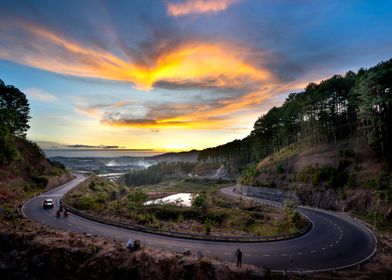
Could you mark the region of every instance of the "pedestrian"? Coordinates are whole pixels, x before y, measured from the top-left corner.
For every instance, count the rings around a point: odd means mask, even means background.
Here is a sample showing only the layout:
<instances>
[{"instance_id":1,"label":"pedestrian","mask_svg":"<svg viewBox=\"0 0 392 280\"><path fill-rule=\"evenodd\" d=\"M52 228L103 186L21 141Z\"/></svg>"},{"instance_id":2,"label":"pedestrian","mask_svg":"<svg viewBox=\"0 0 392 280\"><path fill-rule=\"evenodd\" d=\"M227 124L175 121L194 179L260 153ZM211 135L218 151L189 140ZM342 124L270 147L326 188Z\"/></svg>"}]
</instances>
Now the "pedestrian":
<instances>
[{"instance_id":1,"label":"pedestrian","mask_svg":"<svg viewBox=\"0 0 392 280\"><path fill-rule=\"evenodd\" d=\"M237 258L237 264L236 266L241 268L242 260L242 251L239 249L237 249L235 253L235 257Z\"/></svg>"}]
</instances>

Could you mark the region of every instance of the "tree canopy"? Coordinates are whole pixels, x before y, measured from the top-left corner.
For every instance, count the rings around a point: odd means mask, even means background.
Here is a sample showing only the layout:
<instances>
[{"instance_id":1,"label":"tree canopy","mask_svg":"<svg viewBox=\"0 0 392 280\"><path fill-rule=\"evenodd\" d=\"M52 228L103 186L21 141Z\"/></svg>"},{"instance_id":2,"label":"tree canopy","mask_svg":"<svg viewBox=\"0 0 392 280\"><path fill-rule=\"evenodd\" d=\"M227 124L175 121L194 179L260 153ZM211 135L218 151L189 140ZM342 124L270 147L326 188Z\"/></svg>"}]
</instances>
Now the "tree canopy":
<instances>
[{"instance_id":1,"label":"tree canopy","mask_svg":"<svg viewBox=\"0 0 392 280\"><path fill-rule=\"evenodd\" d=\"M5 135L10 134L16 136L25 138L27 130L29 129L29 104L27 99L24 93L17 88L11 85L7 85L0 79L0 134L4 136Z\"/></svg>"}]
</instances>

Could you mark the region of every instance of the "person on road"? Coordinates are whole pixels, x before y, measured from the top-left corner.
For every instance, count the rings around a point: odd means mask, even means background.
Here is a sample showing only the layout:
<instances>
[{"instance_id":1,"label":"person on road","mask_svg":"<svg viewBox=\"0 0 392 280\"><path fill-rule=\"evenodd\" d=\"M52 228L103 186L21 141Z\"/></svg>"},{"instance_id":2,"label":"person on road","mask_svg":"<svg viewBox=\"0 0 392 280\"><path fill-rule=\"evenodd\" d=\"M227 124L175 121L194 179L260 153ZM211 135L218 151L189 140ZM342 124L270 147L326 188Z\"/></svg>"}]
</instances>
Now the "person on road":
<instances>
[{"instance_id":1,"label":"person on road","mask_svg":"<svg viewBox=\"0 0 392 280\"><path fill-rule=\"evenodd\" d=\"M237 249L235 253L235 257L237 258L237 264L236 266L241 268L242 260L242 251L239 249Z\"/></svg>"}]
</instances>

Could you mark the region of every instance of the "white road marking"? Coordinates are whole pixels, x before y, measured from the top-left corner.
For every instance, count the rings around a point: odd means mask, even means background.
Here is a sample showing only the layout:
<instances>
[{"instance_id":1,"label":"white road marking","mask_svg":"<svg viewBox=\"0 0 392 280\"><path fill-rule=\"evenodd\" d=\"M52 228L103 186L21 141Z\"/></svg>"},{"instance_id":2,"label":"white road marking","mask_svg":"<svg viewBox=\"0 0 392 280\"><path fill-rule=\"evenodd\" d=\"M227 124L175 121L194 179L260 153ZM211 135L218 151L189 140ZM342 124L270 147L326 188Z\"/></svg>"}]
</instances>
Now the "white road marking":
<instances>
[{"instance_id":1,"label":"white road marking","mask_svg":"<svg viewBox=\"0 0 392 280\"><path fill-rule=\"evenodd\" d=\"M281 254L281 256L287 256L287 254Z\"/></svg>"},{"instance_id":2,"label":"white road marking","mask_svg":"<svg viewBox=\"0 0 392 280\"><path fill-rule=\"evenodd\" d=\"M263 256L267 257L271 256L269 254L264 254Z\"/></svg>"},{"instance_id":3,"label":"white road marking","mask_svg":"<svg viewBox=\"0 0 392 280\"><path fill-rule=\"evenodd\" d=\"M302 252L298 252L297 255L302 255Z\"/></svg>"}]
</instances>

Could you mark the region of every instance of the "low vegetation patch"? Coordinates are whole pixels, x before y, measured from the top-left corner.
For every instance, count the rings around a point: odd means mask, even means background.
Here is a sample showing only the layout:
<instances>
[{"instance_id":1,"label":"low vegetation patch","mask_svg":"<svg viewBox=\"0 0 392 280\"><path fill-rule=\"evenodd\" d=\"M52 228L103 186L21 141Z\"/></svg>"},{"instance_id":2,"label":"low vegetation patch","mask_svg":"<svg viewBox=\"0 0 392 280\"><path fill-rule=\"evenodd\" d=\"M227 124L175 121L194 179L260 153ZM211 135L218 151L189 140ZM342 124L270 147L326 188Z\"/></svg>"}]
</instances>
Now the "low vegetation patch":
<instances>
[{"instance_id":1,"label":"low vegetation patch","mask_svg":"<svg viewBox=\"0 0 392 280\"><path fill-rule=\"evenodd\" d=\"M305 222L295 210L295 205L288 205L284 211L260 205L248 200L234 200L221 195L218 190L225 184L219 181L190 179L169 181L155 185L131 188L117 185L114 183L98 177L93 177L66 195L65 201L74 207L92 214L111 219L124 221L157 229L200 234L227 236L268 236L284 234L294 232L303 227ZM191 207L180 207L179 203L143 205L146 201L178 192L187 192L194 193Z\"/></svg>"}]
</instances>

